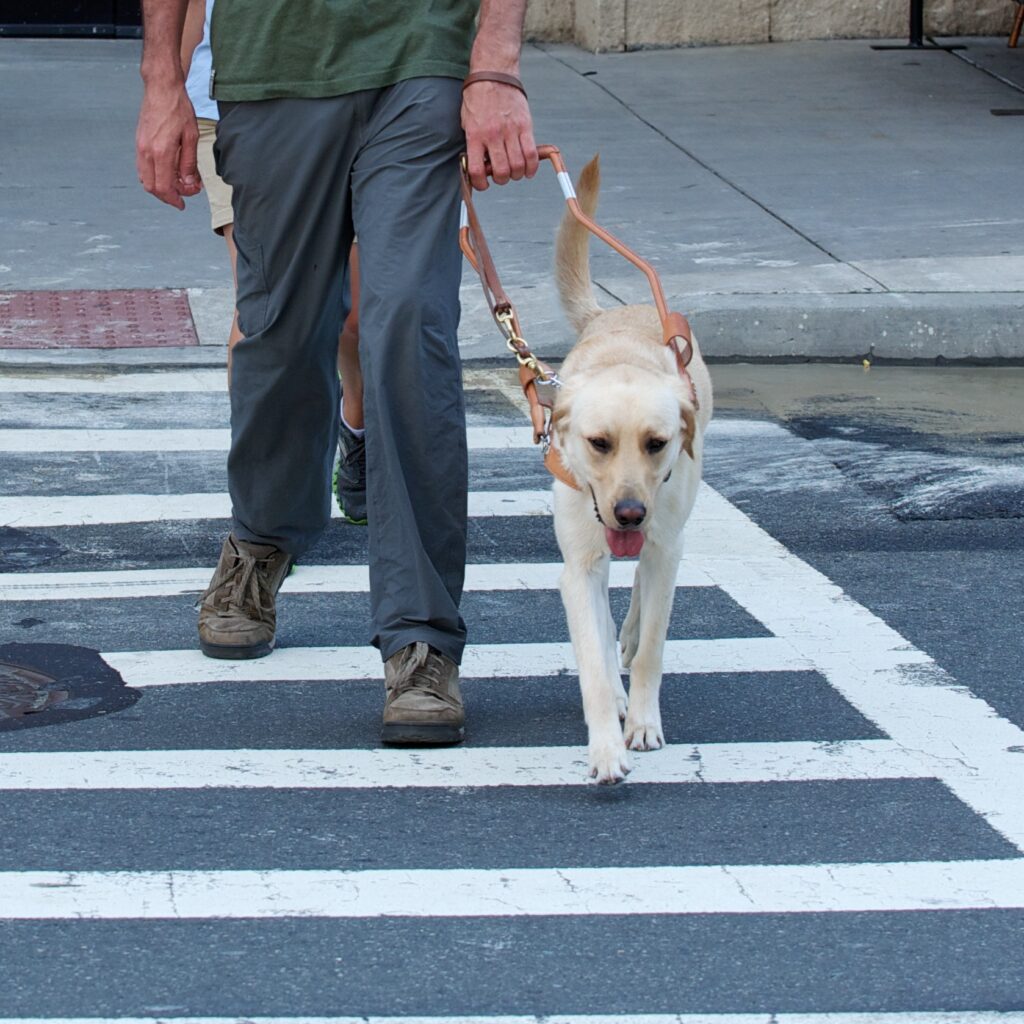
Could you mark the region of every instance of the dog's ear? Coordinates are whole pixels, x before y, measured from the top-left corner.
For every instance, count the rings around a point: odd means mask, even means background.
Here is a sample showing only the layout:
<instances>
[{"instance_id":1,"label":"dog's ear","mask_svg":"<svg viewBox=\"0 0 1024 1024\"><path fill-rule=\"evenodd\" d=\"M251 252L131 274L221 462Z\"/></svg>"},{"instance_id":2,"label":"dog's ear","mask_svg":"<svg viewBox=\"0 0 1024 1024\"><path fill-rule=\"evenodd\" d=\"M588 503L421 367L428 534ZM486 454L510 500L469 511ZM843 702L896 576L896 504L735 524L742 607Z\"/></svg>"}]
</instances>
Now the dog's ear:
<instances>
[{"instance_id":1,"label":"dog's ear","mask_svg":"<svg viewBox=\"0 0 1024 1024\"><path fill-rule=\"evenodd\" d=\"M550 426L552 430L558 432L559 436L564 438L568 432L569 426L569 403L564 393L559 396L559 397L552 412L550 422Z\"/></svg>"},{"instance_id":2,"label":"dog's ear","mask_svg":"<svg viewBox=\"0 0 1024 1024\"><path fill-rule=\"evenodd\" d=\"M692 460L694 458L693 443L696 432L696 423L695 412L692 406L688 400L684 400L680 405L682 426L682 447Z\"/></svg>"}]
</instances>

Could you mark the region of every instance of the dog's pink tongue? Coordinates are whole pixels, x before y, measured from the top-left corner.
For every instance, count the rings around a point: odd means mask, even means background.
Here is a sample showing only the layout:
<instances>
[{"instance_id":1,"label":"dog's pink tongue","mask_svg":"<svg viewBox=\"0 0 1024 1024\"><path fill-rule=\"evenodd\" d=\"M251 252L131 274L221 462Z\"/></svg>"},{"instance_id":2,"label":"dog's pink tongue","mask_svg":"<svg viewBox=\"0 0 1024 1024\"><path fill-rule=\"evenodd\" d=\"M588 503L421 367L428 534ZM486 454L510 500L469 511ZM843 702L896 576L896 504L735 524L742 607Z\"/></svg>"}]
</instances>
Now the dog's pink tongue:
<instances>
[{"instance_id":1,"label":"dog's pink tongue","mask_svg":"<svg viewBox=\"0 0 1024 1024\"><path fill-rule=\"evenodd\" d=\"M639 530L621 531L606 528L606 539L613 555L620 557L634 557L638 556L644 544L645 538L643 533Z\"/></svg>"}]
</instances>

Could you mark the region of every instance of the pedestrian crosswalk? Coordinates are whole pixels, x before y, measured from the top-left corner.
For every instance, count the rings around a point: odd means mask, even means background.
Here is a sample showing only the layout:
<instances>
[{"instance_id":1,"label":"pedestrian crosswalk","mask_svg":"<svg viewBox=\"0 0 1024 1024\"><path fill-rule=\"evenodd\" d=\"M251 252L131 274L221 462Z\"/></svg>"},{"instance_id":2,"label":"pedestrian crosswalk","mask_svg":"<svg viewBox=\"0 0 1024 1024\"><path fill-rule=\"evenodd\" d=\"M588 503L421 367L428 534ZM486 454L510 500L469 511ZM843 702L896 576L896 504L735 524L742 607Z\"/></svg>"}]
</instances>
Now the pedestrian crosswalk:
<instances>
[{"instance_id":1,"label":"pedestrian crosswalk","mask_svg":"<svg viewBox=\"0 0 1024 1024\"><path fill-rule=\"evenodd\" d=\"M229 506L217 460L227 447L225 380L220 369L94 374L66 372L0 375L0 540L39 558L0 572L0 663L29 664L34 652L70 644L92 649L141 699L127 710L58 725L0 730L0 945L13 973L38 979L40 955L73 974L82 963L81 984L55 993L39 985L0 987L0 1021L354 1021L500 1022L765 1024L767 1020L808 1024L990 1023L989 1005L924 1001L869 951L897 944L913 965L946 957L950 927L972 936L1024 909L1024 732L949 677L931 658L760 529L745 513L705 485L690 525L665 663L666 750L639 755L626 788L588 786L572 651L560 616L547 484L521 411L509 403L499 370L467 374L473 492L465 606L471 637L463 666L469 716L467 745L453 750L377 749L380 655L357 641L368 583L363 532L338 524L283 587L280 649L258 662L205 660L190 643L195 595L205 587ZM175 453L213 459L199 489L181 490L181 473L139 491L139 460L160 461ZM33 458L103 478L93 493L31 478ZM853 1006L829 984L841 965L870 996ZM615 601L625 601L632 567L617 561L610 570ZM62 426L46 425L31 399L67 409ZM968 955L949 969L969 989L979 975ZM715 424L708 457L732 427ZM780 977L806 995L786 999ZM728 1005L700 993L730 990ZM419 964L410 980L397 965Z\"/></svg>"}]
</instances>

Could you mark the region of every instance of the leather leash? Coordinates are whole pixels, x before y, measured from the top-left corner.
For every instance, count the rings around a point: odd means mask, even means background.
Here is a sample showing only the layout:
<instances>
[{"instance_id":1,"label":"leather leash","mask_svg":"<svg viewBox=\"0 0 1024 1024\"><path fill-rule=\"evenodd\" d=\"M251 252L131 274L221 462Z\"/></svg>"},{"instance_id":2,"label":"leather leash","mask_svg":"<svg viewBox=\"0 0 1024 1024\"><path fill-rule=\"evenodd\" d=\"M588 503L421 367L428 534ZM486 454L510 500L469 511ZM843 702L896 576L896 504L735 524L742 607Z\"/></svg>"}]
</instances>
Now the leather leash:
<instances>
[{"instance_id":1,"label":"leather leash","mask_svg":"<svg viewBox=\"0 0 1024 1024\"><path fill-rule=\"evenodd\" d=\"M467 161L464 154L461 161L462 202L459 241L462 252L479 275L484 294L492 315L518 362L520 384L528 401L535 443L542 443L546 468L558 479L577 490L582 489L564 464L556 447L551 444L550 423L554 390L563 385L557 374L533 353L522 334L516 311L503 288L473 204L473 190L469 179ZM572 181L557 146L541 145L538 149L538 156L551 162L567 204L574 217L591 232L640 269L647 277L662 326L663 343L672 349L680 375L688 384L694 407L698 406L695 386L687 368L693 356L692 333L686 317L668 309L659 277L653 267L584 213L578 202ZM539 386L548 388L550 393L541 393Z\"/></svg>"}]
</instances>

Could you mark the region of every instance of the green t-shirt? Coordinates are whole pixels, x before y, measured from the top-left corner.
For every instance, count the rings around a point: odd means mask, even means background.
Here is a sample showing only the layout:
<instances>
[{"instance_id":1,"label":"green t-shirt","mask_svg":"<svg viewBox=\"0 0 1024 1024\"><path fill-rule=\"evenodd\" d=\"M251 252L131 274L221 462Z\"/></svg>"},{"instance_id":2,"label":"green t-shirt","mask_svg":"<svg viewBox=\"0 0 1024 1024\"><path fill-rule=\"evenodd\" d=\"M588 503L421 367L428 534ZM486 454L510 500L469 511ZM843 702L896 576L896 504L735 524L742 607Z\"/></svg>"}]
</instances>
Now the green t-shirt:
<instances>
[{"instance_id":1,"label":"green t-shirt","mask_svg":"<svg viewBox=\"0 0 1024 1024\"><path fill-rule=\"evenodd\" d=\"M212 96L221 101L244 101L283 97L325 97L387 86L413 77L465 77L479 0L215 0L211 28L211 44L213 59Z\"/></svg>"}]
</instances>

